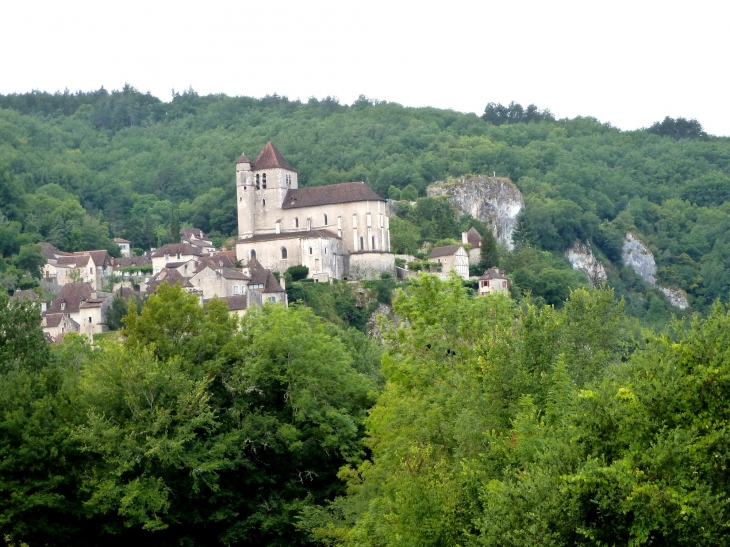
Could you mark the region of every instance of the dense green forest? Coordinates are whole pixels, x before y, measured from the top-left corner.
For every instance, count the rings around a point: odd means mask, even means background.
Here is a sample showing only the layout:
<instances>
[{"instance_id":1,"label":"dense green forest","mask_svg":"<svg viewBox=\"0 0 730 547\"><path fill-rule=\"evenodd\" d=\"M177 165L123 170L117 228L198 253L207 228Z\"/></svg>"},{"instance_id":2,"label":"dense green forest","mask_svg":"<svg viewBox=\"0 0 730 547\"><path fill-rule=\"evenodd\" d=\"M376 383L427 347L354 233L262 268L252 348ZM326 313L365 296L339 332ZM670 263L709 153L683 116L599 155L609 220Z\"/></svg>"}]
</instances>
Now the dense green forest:
<instances>
[{"instance_id":1,"label":"dense green forest","mask_svg":"<svg viewBox=\"0 0 730 547\"><path fill-rule=\"evenodd\" d=\"M675 323L661 335L637 328L611 290L577 289L560 308L499 297L472 297L456 276L446 282L424 274L392 302L399 321L383 326L383 343L316 317L308 307L269 304L236 320L223 303L215 299L202 309L193 295L165 284L138 309L132 306L120 338L115 332L93 341L71 333L62 345L47 345L39 324L39 307L27 300L13 301L0 292L0 533L8 546L129 544L184 545L475 546L674 545L691 547L728 545L729 463L730 313L719 303L705 319Z\"/></svg>"},{"instance_id":2,"label":"dense green forest","mask_svg":"<svg viewBox=\"0 0 730 547\"><path fill-rule=\"evenodd\" d=\"M591 118L556 120L550 111L518 105L488 105L483 116L429 108L412 108L362 98L347 106L332 98L301 102L274 95L260 99L219 95L200 96L192 90L175 94L168 103L128 86L121 90L54 94L42 92L0 96L0 282L7 288L32 286L38 263L36 241L47 240L64 250L114 247L111 237L125 237L141 250L164 243L170 235L170 218L201 228L218 242L235 233L233 163L242 150L253 156L271 139L299 172L301 185L320 185L362 179L383 196L423 200L428 183L472 173L496 173L514 180L526 198L522 222L524 239L535 252L502 257L511 271L522 269L515 286L555 304L580 283L569 273L561 252L577 238L590 239L609 269L609 283L626 299L628 311L654 325L667 323L670 311L662 295L651 290L621 264L620 250L625 232L632 231L650 246L657 260L659 283L685 289L693 310L708 313L715 299L728 300L730 281L730 139L708 136L697 121L668 118L645 130L622 131ZM393 234L407 245L458 237L459 221L440 221L439 208L428 201L403 211L402 234Z\"/></svg>"}]
</instances>

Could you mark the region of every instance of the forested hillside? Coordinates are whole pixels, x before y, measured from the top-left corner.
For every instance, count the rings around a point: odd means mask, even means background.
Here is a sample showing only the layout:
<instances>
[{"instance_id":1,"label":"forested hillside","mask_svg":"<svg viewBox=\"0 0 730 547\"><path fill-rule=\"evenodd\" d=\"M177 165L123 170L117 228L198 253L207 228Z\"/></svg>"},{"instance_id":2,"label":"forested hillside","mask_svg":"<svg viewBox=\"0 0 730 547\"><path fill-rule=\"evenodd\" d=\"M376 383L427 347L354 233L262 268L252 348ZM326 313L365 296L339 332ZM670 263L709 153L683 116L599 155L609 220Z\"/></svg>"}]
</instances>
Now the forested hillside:
<instances>
[{"instance_id":1,"label":"forested hillside","mask_svg":"<svg viewBox=\"0 0 730 547\"><path fill-rule=\"evenodd\" d=\"M432 108L413 108L361 98L350 106L331 98L301 102L275 96L259 99L218 95L201 97L190 89L165 102L127 86L122 91L81 93L33 93L0 97L0 190L2 274L5 286L23 282L23 272L33 272L35 258L31 244L43 238L66 250L112 247L111 237L125 237L141 250L161 244L168 238L171 214L179 215L180 222L201 228L219 241L235 232L233 161L242 150L255 155L267 140L272 140L300 174L301 185L318 185L363 179L384 197L395 187L423 197L429 183L471 173L492 173L512 179L522 191L526 202L523 223L535 249L556 253L557 261L576 237L592 240L614 270L610 280L623 295L639 294L628 308L638 315L650 313L654 305L666 317L667 306L660 297L637 289L638 279L622 269L620 250L625 232L632 231L651 247L657 260L660 284L684 288L694 310L706 312L715 299L727 299L730 287L730 139L707 136L696 121L667 119L646 130L624 132L590 118L555 120L548 111L490 104L483 117ZM554 258L511 257L537 269ZM419 238L435 241L445 235L420 231ZM455 222L450 237L459 233Z\"/></svg>"}]
</instances>

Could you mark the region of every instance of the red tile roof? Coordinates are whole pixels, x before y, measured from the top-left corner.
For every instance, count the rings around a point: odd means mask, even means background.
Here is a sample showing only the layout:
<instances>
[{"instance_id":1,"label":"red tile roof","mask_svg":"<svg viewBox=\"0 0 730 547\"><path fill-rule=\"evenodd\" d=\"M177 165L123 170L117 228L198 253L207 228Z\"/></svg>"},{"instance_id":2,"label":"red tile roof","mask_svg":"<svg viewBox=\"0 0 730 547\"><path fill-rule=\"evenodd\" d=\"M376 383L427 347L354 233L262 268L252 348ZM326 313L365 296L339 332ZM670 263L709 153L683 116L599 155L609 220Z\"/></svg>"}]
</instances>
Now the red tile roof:
<instances>
[{"instance_id":1,"label":"red tile roof","mask_svg":"<svg viewBox=\"0 0 730 547\"><path fill-rule=\"evenodd\" d=\"M50 313L68 313L78 311L81 302L91 299L92 294L92 290L90 285L86 283L73 283L64 285L57 297L51 304L47 311ZM61 304L65 302L65 307L63 310Z\"/></svg>"},{"instance_id":2,"label":"red tile roof","mask_svg":"<svg viewBox=\"0 0 730 547\"><path fill-rule=\"evenodd\" d=\"M282 168L291 171L296 172L293 168L275 147L270 140L264 147L252 164L252 169L257 170L275 168Z\"/></svg>"},{"instance_id":3,"label":"red tile roof","mask_svg":"<svg viewBox=\"0 0 730 547\"><path fill-rule=\"evenodd\" d=\"M484 274L478 279L486 280L499 278L497 279L507 279L506 271L500 270L496 267L492 267L484 272Z\"/></svg>"},{"instance_id":4,"label":"red tile roof","mask_svg":"<svg viewBox=\"0 0 730 547\"><path fill-rule=\"evenodd\" d=\"M331 185L294 189L288 190L282 205L282 209L291 209L303 207L362 201L386 201L378 195L368 186L363 182L348 182Z\"/></svg>"},{"instance_id":5,"label":"red tile roof","mask_svg":"<svg viewBox=\"0 0 730 547\"><path fill-rule=\"evenodd\" d=\"M473 248L480 247L481 243L481 236L475 228L471 227L467 233L467 239L468 243L472 245Z\"/></svg>"},{"instance_id":6,"label":"red tile roof","mask_svg":"<svg viewBox=\"0 0 730 547\"><path fill-rule=\"evenodd\" d=\"M459 245L448 245L450 246L437 247L432 250L428 258L432 258L446 256L452 256L463 246Z\"/></svg>"}]
</instances>

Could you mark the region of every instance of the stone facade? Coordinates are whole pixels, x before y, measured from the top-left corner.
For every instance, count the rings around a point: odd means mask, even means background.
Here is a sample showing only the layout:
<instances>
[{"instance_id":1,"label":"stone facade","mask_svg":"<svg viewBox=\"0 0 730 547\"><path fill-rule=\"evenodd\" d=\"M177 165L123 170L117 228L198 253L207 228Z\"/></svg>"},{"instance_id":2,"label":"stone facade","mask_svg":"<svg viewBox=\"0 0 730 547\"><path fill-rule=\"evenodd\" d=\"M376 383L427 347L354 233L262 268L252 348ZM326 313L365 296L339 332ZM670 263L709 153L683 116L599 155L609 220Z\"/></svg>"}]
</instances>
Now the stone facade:
<instances>
[{"instance_id":1,"label":"stone facade","mask_svg":"<svg viewBox=\"0 0 730 547\"><path fill-rule=\"evenodd\" d=\"M443 247L437 247L432 250L428 258L432 262L436 262L442 264L442 274L448 274L452 269L463 279L469 279L469 258L467 253L463 246L459 245L451 245Z\"/></svg>"},{"instance_id":2,"label":"stone facade","mask_svg":"<svg viewBox=\"0 0 730 547\"><path fill-rule=\"evenodd\" d=\"M509 294L509 281L505 272L500 270L496 267L493 267L484 272L484 273L479 279L479 294L482 296L490 294L502 294L506 296Z\"/></svg>"},{"instance_id":3,"label":"stone facade","mask_svg":"<svg viewBox=\"0 0 730 547\"><path fill-rule=\"evenodd\" d=\"M236 163L237 206L239 235L236 250L238 259L244 263L252 257L251 252L267 268L282 272L292 265L305 265L309 267L311 277L320 280L358 275L349 273L349 254L368 251L387 256L376 261L387 271L394 271L394 259L390 251L390 236L386 202L362 182L341 183L324 187L299 188L297 174L271 143L267 144L253 163L243 153ZM362 261L356 258L355 263L360 266Z\"/></svg>"}]
</instances>

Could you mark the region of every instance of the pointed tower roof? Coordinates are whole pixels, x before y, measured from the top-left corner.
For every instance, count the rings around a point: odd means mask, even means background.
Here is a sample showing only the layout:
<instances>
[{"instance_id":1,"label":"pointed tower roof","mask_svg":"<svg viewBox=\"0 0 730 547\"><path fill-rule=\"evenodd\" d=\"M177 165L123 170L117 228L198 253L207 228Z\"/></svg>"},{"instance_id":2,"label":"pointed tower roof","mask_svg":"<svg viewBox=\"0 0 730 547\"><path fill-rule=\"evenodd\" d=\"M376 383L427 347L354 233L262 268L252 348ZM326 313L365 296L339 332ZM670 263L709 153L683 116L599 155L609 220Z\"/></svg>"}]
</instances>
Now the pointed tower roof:
<instances>
[{"instance_id":1,"label":"pointed tower roof","mask_svg":"<svg viewBox=\"0 0 730 547\"><path fill-rule=\"evenodd\" d=\"M296 172L293 168L275 147L270 140L264 147L252 164L252 168L256 170L275 168L281 168Z\"/></svg>"},{"instance_id":2,"label":"pointed tower roof","mask_svg":"<svg viewBox=\"0 0 730 547\"><path fill-rule=\"evenodd\" d=\"M250 163L250 161L245 154L245 153L242 152L242 153L238 158L236 162L237 163Z\"/></svg>"}]
</instances>

